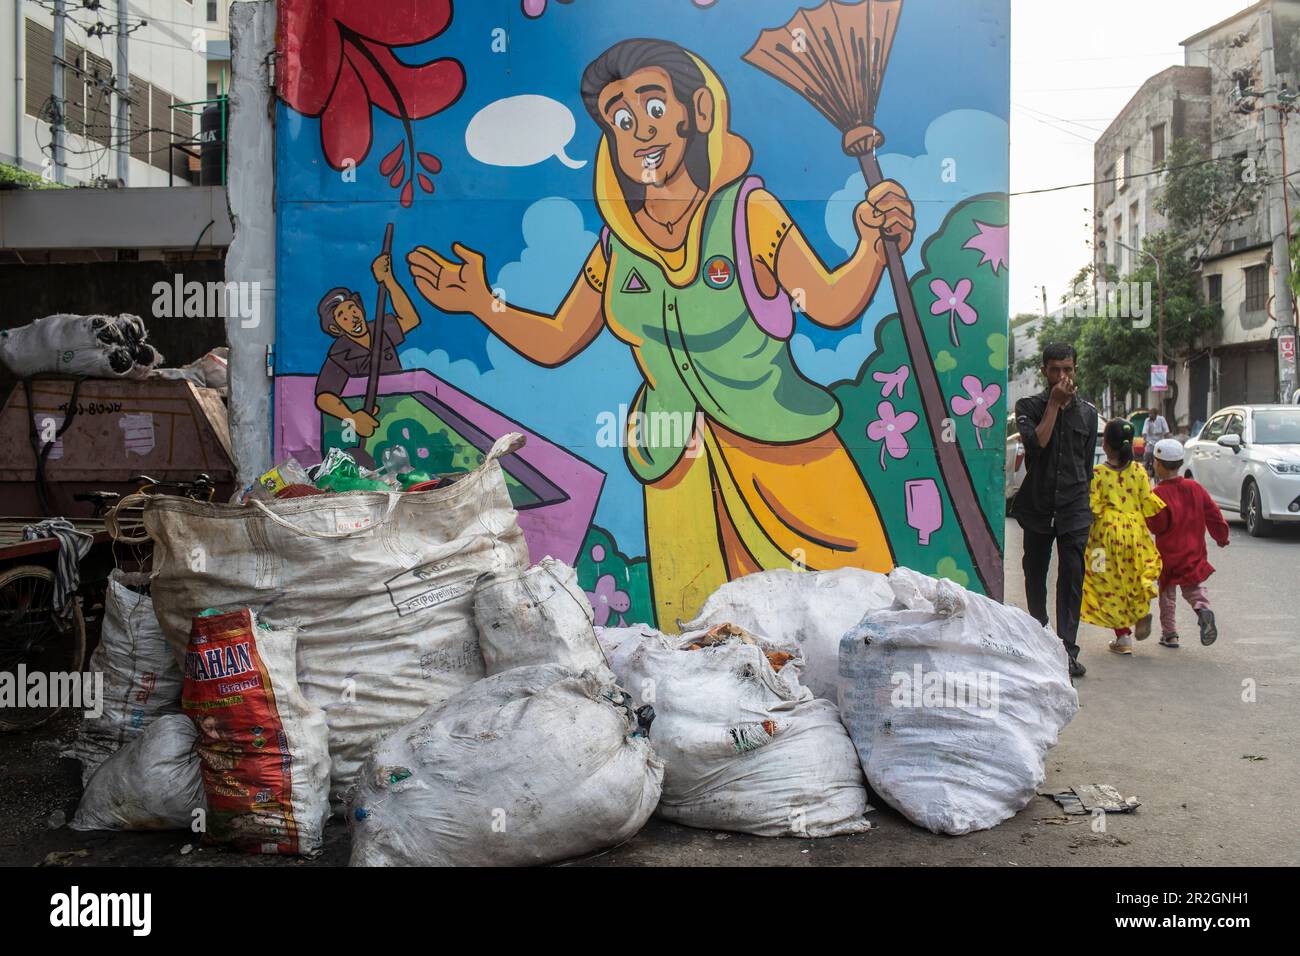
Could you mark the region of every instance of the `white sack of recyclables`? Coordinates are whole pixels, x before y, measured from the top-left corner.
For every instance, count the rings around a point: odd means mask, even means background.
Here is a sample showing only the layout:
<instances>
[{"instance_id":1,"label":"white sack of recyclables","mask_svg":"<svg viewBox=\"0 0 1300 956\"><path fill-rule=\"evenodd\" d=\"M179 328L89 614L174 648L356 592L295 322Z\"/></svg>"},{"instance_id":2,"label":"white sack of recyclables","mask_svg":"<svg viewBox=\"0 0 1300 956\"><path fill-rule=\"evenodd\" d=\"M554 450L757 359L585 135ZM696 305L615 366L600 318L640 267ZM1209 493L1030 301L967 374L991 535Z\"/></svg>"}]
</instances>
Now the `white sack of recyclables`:
<instances>
[{"instance_id":1,"label":"white sack of recyclables","mask_svg":"<svg viewBox=\"0 0 1300 956\"><path fill-rule=\"evenodd\" d=\"M664 789L658 812L664 818L690 826L772 836L824 837L860 832L871 828L864 815L870 810L856 753L831 701L816 699L800 681L800 648L752 634L753 644L734 637L721 644L686 650L701 634L669 638L645 626L596 630L620 684L638 706L650 705L656 710L649 741L665 764ZM777 672L763 651L782 651L792 656Z\"/></svg>"},{"instance_id":2,"label":"white sack of recyclables","mask_svg":"<svg viewBox=\"0 0 1300 956\"><path fill-rule=\"evenodd\" d=\"M542 864L579 856L626 841L641 829L659 802L664 772L624 694L608 677L589 670L581 673L553 663L515 668L481 680L380 741L363 765L350 804L353 866L498 866Z\"/></svg>"},{"instance_id":3,"label":"white sack of recyclables","mask_svg":"<svg viewBox=\"0 0 1300 956\"><path fill-rule=\"evenodd\" d=\"M520 666L545 663L559 663L577 672L591 670L612 678L593 628L595 615L573 568L549 556L528 569L501 568L480 579L474 591L473 611L487 677Z\"/></svg>"},{"instance_id":4,"label":"white sack of recyclables","mask_svg":"<svg viewBox=\"0 0 1300 956\"><path fill-rule=\"evenodd\" d=\"M67 755L81 761L83 787L101 763L141 733L162 714L179 713L183 677L155 615L154 604L148 592L149 573L112 570L107 584L100 640L90 659L90 671L103 674L103 705L101 715L85 720Z\"/></svg>"},{"instance_id":5,"label":"white sack of recyclables","mask_svg":"<svg viewBox=\"0 0 1300 956\"><path fill-rule=\"evenodd\" d=\"M74 830L146 830L191 829L196 819L195 811L207 808L198 755L194 748L198 733L191 719L184 714L168 714L159 717L142 732L100 764L90 778L70 826Z\"/></svg>"},{"instance_id":6,"label":"white sack of recyclables","mask_svg":"<svg viewBox=\"0 0 1300 956\"><path fill-rule=\"evenodd\" d=\"M682 632L704 630L716 624L731 623L781 644L797 644L805 660L800 680L818 698L836 701L839 665L839 643L844 634L859 623L868 611L889 608L895 599L887 575L855 568L810 573L781 569L750 574L722 585L710 596L694 619L678 624Z\"/></svg>"},{"instance_id":7,"label":"white sack of recyclables","mask_svg":"<svg viewBox=\"0 0 1300 956\"><path fill-rule=\"evenodd\" d=\"M899 567L888 576L896 601L892 609L872 611L840 641L839 700L841 717L855 745L872 791L910 820L937 833L961 834L994 826L1026 807L1045 777L1044 757L1079 706L1069 675L1063 642L1023 611L999 603L954 584Z\"/></svg>"},{"instance_id":8,"label":"white sack of recyclables","mask_svg":"<svg viewBox=\"0 0 1300 956\"><path fill-rule=\"evenodd\" d=\"M173 495L149 498L142 519L154 543L152 592L159 623L178 660L188 643L191 618L207 607L251 607L265 623L297 628L298 681L307 699L324 710L328 724L332 806L341 813L359 768L377 742L483 677L486 670L474 618L475 584L494 571L522 571L528 564L528 552L498 459L524 445L523 435L511 433L499 438L479 467L445 488L403 493L355 492L234 505L201 503ZM204 548L205 564L201 572L191 567L191 552L198 544Z\"/></svg>"}]
</instances>

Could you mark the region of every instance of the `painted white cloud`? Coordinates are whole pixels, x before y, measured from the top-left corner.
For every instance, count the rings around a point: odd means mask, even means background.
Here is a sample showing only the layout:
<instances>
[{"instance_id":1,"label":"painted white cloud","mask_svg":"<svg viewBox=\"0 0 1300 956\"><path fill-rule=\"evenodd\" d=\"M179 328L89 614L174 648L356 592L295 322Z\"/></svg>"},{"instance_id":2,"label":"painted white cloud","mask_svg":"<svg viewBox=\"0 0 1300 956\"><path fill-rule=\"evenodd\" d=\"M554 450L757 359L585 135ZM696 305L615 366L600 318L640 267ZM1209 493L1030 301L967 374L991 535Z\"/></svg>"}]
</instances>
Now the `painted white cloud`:
<instances>
[{"instance_id":1,"label":"painted white cloud","mask_svg":"<svg viewBox=\"0 0 1300 956\"><path fill-rule=\"evenodd\" d=\"M939 117L927 128L924 154L913 156L885 152L878 157L885 176L903 183L916 208L917 236L904 259L910 275L921 269L921 249L926 238L936 232L954 203L977 194L1007 190L1008 175L1007 150L1008 124L1000 118L980 110L957 110ZM860 331L843 336L834 349L818 349L806 335L796 334L791 341L792 354L803 374L824 385L854 377L873 348L876 323L897 309L886 278L860 324ZM856 249L857 237L852 218L853 210L866 194L865 180L860 171L848 177L843 188L832 195L826 204L825 223L831 239L849 255ZM990 152L989 143L1000 144L996 151Z\"/></svg>"},{"instance_id":2,"label":"painted white cloud","mask_svg":"<svg viewBox=\"0 0 1300 956\"><path fill-rule=\"evenodd\" d=\"M564 150L575 134L576 122L572 112L562 103L549 97L533 94L524 94L496 100L478 111L467 126L465 134L466 147L471 156L485 164L506 167L521 167L539 164L554 156L571 169L579 169L587 165L587 160L574 160Z\"/></svg>"}]
</instances>

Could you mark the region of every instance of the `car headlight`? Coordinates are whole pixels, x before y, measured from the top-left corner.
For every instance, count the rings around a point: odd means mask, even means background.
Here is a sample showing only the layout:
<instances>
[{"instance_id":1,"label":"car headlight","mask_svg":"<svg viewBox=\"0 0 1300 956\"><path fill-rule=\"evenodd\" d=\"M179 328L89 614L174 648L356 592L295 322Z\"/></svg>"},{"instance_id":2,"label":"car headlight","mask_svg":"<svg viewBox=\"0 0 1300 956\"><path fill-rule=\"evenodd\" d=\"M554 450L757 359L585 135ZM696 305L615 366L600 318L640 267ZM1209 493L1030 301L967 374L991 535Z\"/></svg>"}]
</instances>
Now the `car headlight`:
<instances>
[{"instance_id":1,"label":"car headlight","mask_svg":"<svg viewBox=\"0 0 1300 956\"><path fill-rule=\"evenodd\" d=\"M1268 459L1267 463L1274 472L1281 475L1300 475L1300 461L1288 461L1280 459Z\"/></svg>"}]
</instances>

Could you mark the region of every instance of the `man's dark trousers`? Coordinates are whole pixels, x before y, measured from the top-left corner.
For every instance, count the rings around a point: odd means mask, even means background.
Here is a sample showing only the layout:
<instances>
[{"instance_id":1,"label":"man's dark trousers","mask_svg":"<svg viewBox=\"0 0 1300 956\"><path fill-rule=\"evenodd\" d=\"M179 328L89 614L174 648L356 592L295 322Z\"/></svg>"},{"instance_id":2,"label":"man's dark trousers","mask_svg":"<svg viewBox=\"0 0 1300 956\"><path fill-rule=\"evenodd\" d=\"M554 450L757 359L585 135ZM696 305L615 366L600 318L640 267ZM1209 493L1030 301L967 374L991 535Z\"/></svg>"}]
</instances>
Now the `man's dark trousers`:
<instances>
[{"instance_id":1,"label":"man's dark trousers","mask_svg":"<svg viewBox=\"0 0 1300 956\"><path fill-rule=\"evenodd\" d=\"M1084 575L1084 554L1090 529L1086 527L1062 533L1054 528L1044 531L1023 530L1023 568L1025 576L1026 596L1029 613L1044 626L1048 625L1047 602L1047 581L1053 544L1057 546L1058 566L1056 597L1057 621L1056 631L1072 660L1078 657L1077 639Z\"/></svg>"}]
</instances>

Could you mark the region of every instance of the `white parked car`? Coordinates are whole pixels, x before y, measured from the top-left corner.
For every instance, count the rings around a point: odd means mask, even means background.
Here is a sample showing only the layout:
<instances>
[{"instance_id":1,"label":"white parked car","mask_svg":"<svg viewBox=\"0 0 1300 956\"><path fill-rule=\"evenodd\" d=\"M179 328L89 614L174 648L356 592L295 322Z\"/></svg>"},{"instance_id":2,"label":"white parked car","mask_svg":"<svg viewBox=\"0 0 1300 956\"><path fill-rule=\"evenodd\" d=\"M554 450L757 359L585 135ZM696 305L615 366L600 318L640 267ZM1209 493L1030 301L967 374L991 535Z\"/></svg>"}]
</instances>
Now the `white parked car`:
<instances>
[{"instance_id":1,"label":"white parked car","mask_svg":"<svg viewBox=\"0 0 1300 956\"><path fill-rule=\"evenodd\" d=\"M1026 475L1025 452L1014 413L1010 413L1007 420L1006 457L1004 476L1004 489L1006 498L1009 503L1018 491ZM1098 415L1097 443L1094 453L1094 466L1101 464L1106 459L1101 444L1101 436L1105 429L1105 419Z\"/></svg>"},{"instance_id":2,"label":"white parked car","mask_svg":"<svg viewBox=\"0 0 1300 956\"><path fill-rule=\"evenodd\" d=\"M1300 406L1275 404L1231 406L1220 410L1208 419L1197 436L1185 444L1184 474L1199 481L1225 512L1237 513L1245 522L1248 533L1256 537L1268 534L1275 522L1300 522Z\"/></svg>"}]
</instances>

